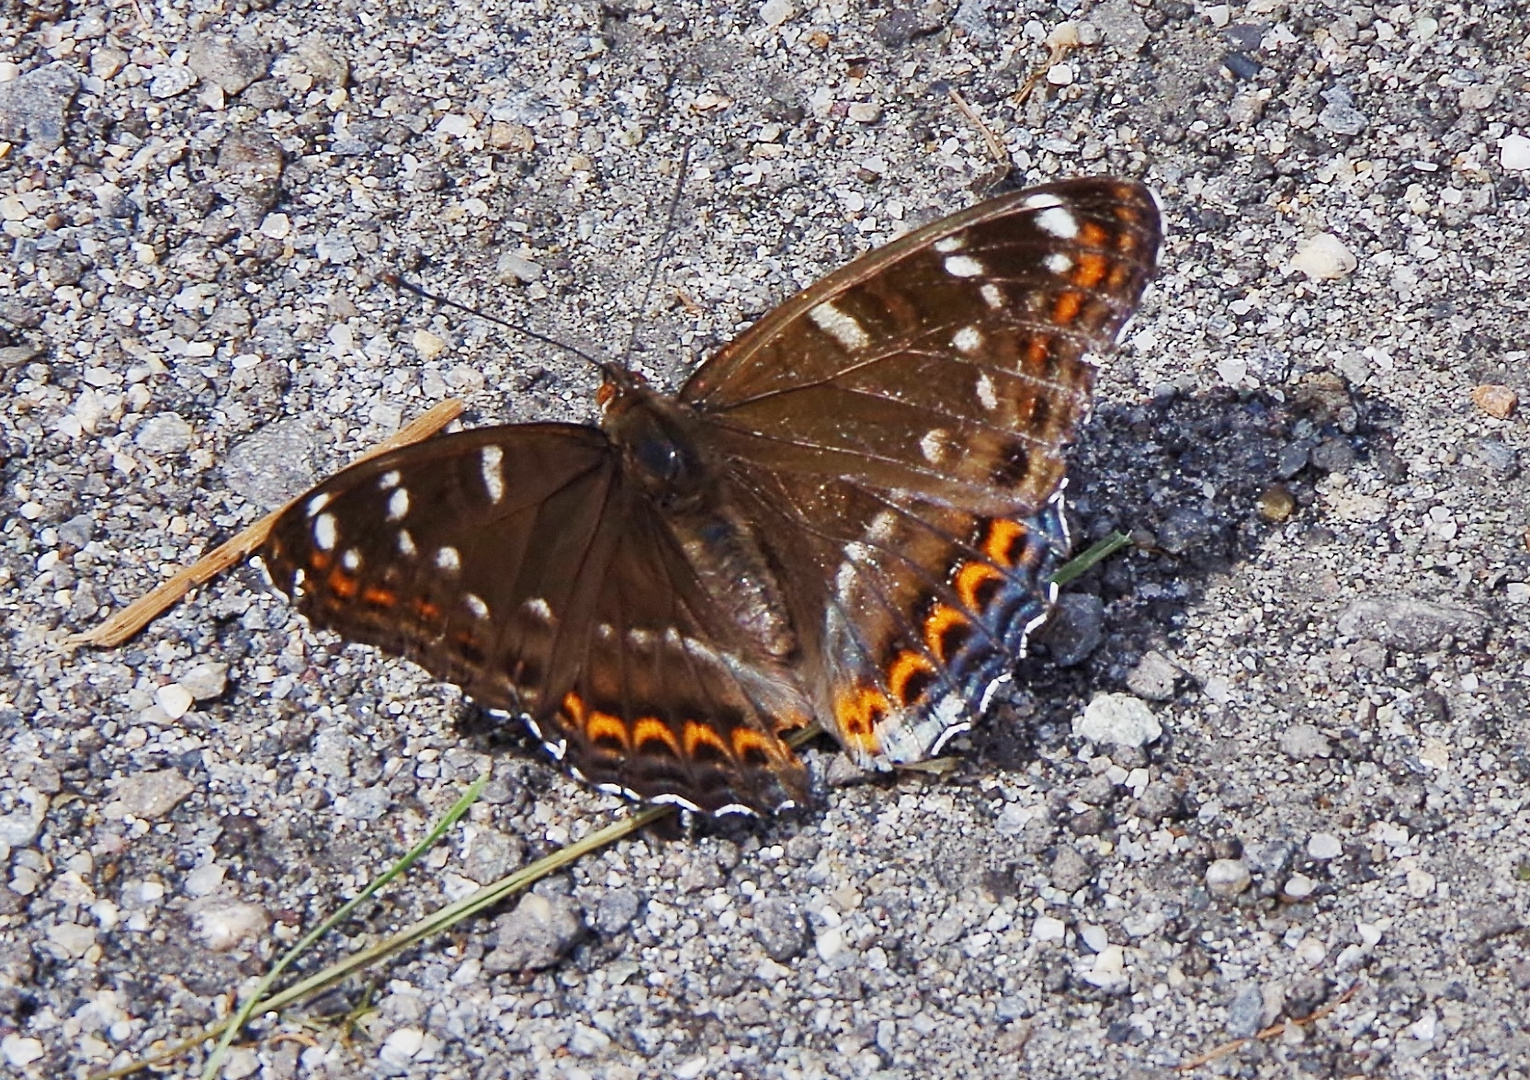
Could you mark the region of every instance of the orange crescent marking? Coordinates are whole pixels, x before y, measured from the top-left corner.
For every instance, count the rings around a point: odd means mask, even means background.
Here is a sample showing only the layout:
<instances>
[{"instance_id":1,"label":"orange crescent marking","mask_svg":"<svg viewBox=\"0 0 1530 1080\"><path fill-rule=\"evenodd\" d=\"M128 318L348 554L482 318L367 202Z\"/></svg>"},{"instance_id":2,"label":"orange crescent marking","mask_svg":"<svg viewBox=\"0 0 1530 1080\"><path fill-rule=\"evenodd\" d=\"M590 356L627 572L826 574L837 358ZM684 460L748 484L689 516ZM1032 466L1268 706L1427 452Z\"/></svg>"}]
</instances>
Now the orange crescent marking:
<instances>
[{"instance_id":1,"label":"orange crescent marking","mask_svg":"<svg viewBox=\"0 0 1530 1080\"><path fill-rule=\"evenodd\" d=\"M396 591L378 586L368 586L362 592L362 599L366 604L390 608L396 605L398 597Z\"/></svg>"},{"instance_id":2,"label":"orange crescent marking","mask_svg":"<svg viewBox=\"0 0 1530 1080\"><path fill-rule=\"evenodd\" d=\"M875 731L877 714L885 714L890 704L886 695L876 688L859 686L838 697L835 703L835 714L837 726L849 744L873 752L880 746Z\"/></svg>"},{"instance_id":3,"label":"orange crescent marking","mask_svg":"<svg viewBox=\"0 0 1530 1080\"><path fill-rule=\"evenodd\" d=\"M329 553L317 550L314 550L311 555L310 568L316 571L322 572L328 570L333 562L333 558Z\"/></svg>"},{"instance_id":4,"label":"orange crescent marking","mask_svg":"<svg viewBox=\"0 0 1530 1080\"><path fill-rule=\"evenodd\" d=\"M1091 247L1103 247L1111 237L1111 232L1096 222L1086 221L1080 229L1079 240L1083 245Z\"/></svg>"},{"instance_id":5,"label":"orange crescent marking","mask_svg":"<svg viewBox=\"0 0 1530 1080\"><path fill-rule=\"evenodd\" d=\"M971 611L980 611L983 607L977 596L980 587L990 581L1002 581L1002 575L995 569L986 563L968 562L963 564L956 577L955 586L958 595Z\"/></svg>"},{"instance_id":6,"label":"orange crescent marking","mask_svg":"<svg viewBox=\"0 0 1530 1080\"><path fill-rule=\"evenodd\" d=\"M1082 254L1077 257L1077 267L1072 277L1073 283L1081 288L1094 288L1105 276L1109 267L1109 261L1105 256L1091 252Z\"/></svg>"},{"instance_id":7,"label":"orange crescent marking","mask_svg":"<svg viewBox=\"0 0 1530 1080\"><path fill-rule=\"evenodd\" d=\"M950 663L950 657L944 653L944 633L954 626L968 626L971 622L965 615L949 605L938 604L926 619L924 625L924 639L931 652L944 663Z\"/></svg>"},{"instance_id":8,"label":"orange crescent marking","mask_svg":"<svg viewBox=\"0 0 1530 1080\"><path fill-rule=\"evenodd\" d=\"M571 691L565 694L562 704L562 710L573 722L576 727L583 728L585 720L584 704L581 697L575 692Z\"/></svg>"},{"instance_id":9,"label":"orange crescent marking","mask_svg":"<svg viewBox=\"0 0 1530 1080\"><path fill-rule=\"evenodd\" d=\"M733 756L740 761L747 759L753 751L759 751L768 761L778 757L772 741L759 732L740 726L732 732Z\"/></svg>"},{"instance_id":10,"label":"orange crescent marking","mask_svg":"<svg viewBox=\"0 0 1530 1080\"><path fill-rule=\"evenodd\" d=\"M1043 368L1051 350L1051 339L1044 335L1036 335L1031 338L1029 344L1025 358L1025 363L1032 368Z\"/></svg>"},{"instance_id":11,"label":"orange crescent marking","mask_svg":"<svg viewBox=\"0 0 1530 1080\"><path fill-rule=\"evenodd\" d=\"M909 650L903 650L887 669L889 689L894 697L908 706L913 705L917 697L911 699L908 689L910 682L918 673L933 676L935 672L934 666L922 655Z\"/></svg>"},{"instance_id":12,"label":"orange crescent marking","mask_svg":"<svg viewBox=\"0 0 1530 1080\"><path fill-rule=\"evenodd\" d=\"M326 577L326 585L330 592L342 600L351 600L359 589L359 584L357 579L338 570L334 570Z\"/></svg>"},{"instance_id":13,"label":"orange crescent marking","mask_svg":"<svg viewBox=\"0 0 1530 1080\"><path fill-rule=\"evenodd\" d=\"M632 745L640 748L643 744L653 741L659 741L666 745L677 758L681 757L681 747L674 734L664 722L655 717L641 717L632 724Z\"/></svg>"},{"instance_id":14,"label":"orange crescent marking","mask_svg":"<svg viewBox=\"0 0 1530 1080\"><path fill-rule=\"evenodd\" d=\"M1008 519L994 519L990 524L982 546L984 553L996 563L1005 566L1015 566L1015 561L1011 554L1016 541L1024 537L1026 533L1025 527L1019 523Z\"/></svg>"},{"instance_id":15,"label":"orange crescent marking","mask_svg":"<svg viewBox=\"0 0 1530 1080\"><path fill-rule=\"evenodd\" d=\"M627 726L621 719L611 714L595 711L589 714L582 725L585 736L592 743L604 738L615 738L625 750L630 750Z\"/></svg>"},{"instance_id":16,"label":"orange crescent marking","mask_svg":"<svg viewBox=\"0 0 1530 1080\"><path fill-rule=\"evenodd\" d=\"M697 756L696 751L703 743L712 747L729 756L729 748L722 738L711 728L701 723L687 720L684 727L683 740L687 757L693 759Z\"/></svg>"},{"instance_id":17,"label":"orange crescent marking","mask_svg":"<svg viewBox=\"0 0 1530 1080\"><path fill-rule=\"evenodd\" d=\"M1075 321L1082 307L1082 297L1078 293L1070 291L1061 294L1054 305L1053 318L1058 325L1065 326L1069 325Z\"/></svg>"},{"instance_id":18,"label":"orange crescent marking","mask_svg":"<svg viewBox=\"0 0 1530 1080\"><path fill-rule=\"evenodd\" d=\"M426 599L420 598L415 601L415 610L422 620L429 622L437 621L442 613L439 606Z\"/></svg>"}]
</instances>

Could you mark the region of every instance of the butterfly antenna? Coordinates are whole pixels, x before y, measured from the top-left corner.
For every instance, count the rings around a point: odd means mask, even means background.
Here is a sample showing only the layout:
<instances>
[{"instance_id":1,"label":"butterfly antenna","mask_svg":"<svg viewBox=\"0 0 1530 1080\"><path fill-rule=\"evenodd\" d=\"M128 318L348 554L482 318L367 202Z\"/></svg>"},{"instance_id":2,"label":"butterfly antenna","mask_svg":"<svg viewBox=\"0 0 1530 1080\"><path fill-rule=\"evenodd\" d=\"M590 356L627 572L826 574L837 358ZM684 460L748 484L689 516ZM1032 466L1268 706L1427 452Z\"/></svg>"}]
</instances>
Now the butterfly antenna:
<instances>
[{"instance_id":1,"label":"butterfly antenna","mask_svg":"<svg viewBox=\"0 0 1530 1080\"><path fill-rule=\"evenodd\" d=\"M622 355L624 363L632 354L642 314L646 310L657 282L662 265L676 231L675 223L694 141L688 139L683 146L675 185L670 195L666 211L666 226L648 278L642 300L637 310L639 317L634 319L628 342Z\"/></svg>"},{"instance_id":2,"label":"butterfly antenna","mask_svg":"<svg viewBox=\"0 0 1530 1080\"><path fill-rule=\"evenodd\" d=\"M443 296L435 294L396 274L386 273L380 277L395 288L412 293L420 297L486 320L512 332L573 354L604 373L609 372L611 365L594 357L580 349L567 343Z\"/></svg>"}]
</instances>

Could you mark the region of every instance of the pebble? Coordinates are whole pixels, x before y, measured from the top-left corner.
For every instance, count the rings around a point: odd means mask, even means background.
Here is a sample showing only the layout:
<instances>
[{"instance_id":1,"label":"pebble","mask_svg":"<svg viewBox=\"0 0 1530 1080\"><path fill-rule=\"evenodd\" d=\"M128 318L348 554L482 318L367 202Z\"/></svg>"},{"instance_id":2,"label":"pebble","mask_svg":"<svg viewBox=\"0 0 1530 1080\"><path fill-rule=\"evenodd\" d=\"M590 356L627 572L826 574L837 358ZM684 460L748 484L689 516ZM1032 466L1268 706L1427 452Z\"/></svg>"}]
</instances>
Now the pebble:
<instances>
[{"instance_id":1,"label":"pebble","mask_svg":"<svg viewBox=\"0 0 1530 1080\"><path fill-rule=\"evenodd\" d=\"M1365 116L1355 107L1352 96L1347 88L1336 84L1323 91L1321 95L1327 104L1319 113L1317 119L1320 126L1338 135L1353 136L1360 134L1368 124Z\"/></svg>"},{"instance_id":2,"label":"pebble","mask_svg":"<svg viewBox=\"0 0 1530 1080\"><path fill-rule=\"evenodd\" d=\"M1144 654L1126 677L1126 686L1135 696L1151 701L1169 701L1175 696L1176 686L1183 673L1173 662L1156 650L1150 650Z\"/></svg>"},{"instance_id":3,"label":"pebble","mask_svg":"<svg viewBox=\"0 0 1530 1080\"><path fill-rule=\"evenodd\" d=\"M270 925L270 917L264 908L257 904L239 901L218 902L198 910L194 914L194 930L209 949L215 952L228 951L242 944L263 937Z\"/></svg>"},{"instance_id":4,"label":"pebble","mask_svg":"<svg viewBox=\"0 0 1530 1080\"><path fill-rule=\"evenodd\" d=\"M516 908L495 920L495 949L484 958L484 970L491 974L510 971L517 972L543 969L551 966L569 952L585 932L582 912L574 901L564 896L530 893L524 896Z\"/></svg>"},{"instance_id":5,"label":"pebble","mask_svg":"<svg viewBox=\"0 0 1530 1080\"><path fill-rule=\"evenodd\" d=\"M597 1029L581 1023L576 1023L567 1045L570 1052L580 1057L594 1057L604 1052L611 1044L611 1038Z\"/></svg>"},{"instance_id":6,"label":"pebble","mask_svg":"<svg viewBox=\"0 0 1530 1080\"><path fill-rule=\"evenodd\" d=\"M310 420L305 417L296 417L266 425L247 438L231 446L222 464L223 480L232 491L260 507L274 509L312 486L317 477L312 464L318 440Z\"/></svg>"},{"instance_id":7,"label":"pebble","mask_svg":"<svg viewBox=\"0 0 1530 1080\"><path fill-rule=\"evenodd\" d=\"M1295 724L1284 730L1279 737L1279 746L1283 753L1297 760L1306 760L1329 757L1331 753L1331 743L1314 724Z\"/></svg>"},{"instance_id":8,"label":"pebble","mask_svg":"<svg viewBox=\"0 0 1530 1080\"><path fill-rule=\"evenodd\" d=\"M1049 876L1053 887L1064 893L1072 894L1087 884L1092 879L1094 872L1093 868L1085 858L1069 844L1061 844L1049 867Z\"/></svg>"},{"instance_id":9,"label":"pebble","mask_svg":"<svg viewBox=\"0 0 1530 1080\"><path fill-rule=\"evenodd\" d=\"M107 819L118 820L127 817L148 821L157 820L169 814L179 803L196 790L196 786L174 769L167 769L141 773L126 777L118 783L112 793L113 797L102 810Z\"/></svg>"},{"instance_id":10,"label":"pebble","mask_svg":"<svg viewBox=\"0 0 1530 1080\"><path fill-rule=\"evenodd\" d=\"M1069 592L1062 595L1039 636L1046 645L1053 663L1059 667L1071 667L1081 663L1098 648L1104 637L1104 606L1099 597L1090 594Z\"/></svg>"},{"instance_id":11,"label":"pebble","mask_svg":"<svg viewBox=\"0 0 1530 1080\"><path fill-rule=\"evenodd\" d=\"M1298 873L1292 875L1286 882L1282 890L1283 895L1288 899L1294 901L1301 901L1310 897L1316 888L1316 882L1311 878L1303 874Z\"/></svg>"},{"instance_id":12,"label":"pebble","mask_svg":"<svg viewBox=\"0 0 1530 1080\"><path fill-rule=\"evenodd\" d=\"M769 28L774 29L793 18L798 14L795 4L790 0L766 0L759 10L760 17Z\"/></svg>"},{"instance_id":13,"label":"pebble","mask_svg":"<svg viewBox=\"0 0 1530 1080\"><path fill-rule=\"evenodd\" d=\"M1480 644L1487 634L1487 620L1475 610L1406 597L1354 600L1337 619L1337 632L1345 637L1377 641L1386 647L1411 653L1425 653L1441 648L1450 637L1470 645Z\"/></svg>"},{"instance_id":14,"label":"pebble","mask_svg":"<svg viewBox=\"0 0 1530 1080\"><path fill-rule=\"evenodd\" d=\"M406 1063L414 1058L424 1047L425 1035L422 1030L412 1027L401 1027L389 1033L383 1044L380 1053L384 1060L397 1064Z\"/></svg>"},{"instance_id":15,"label":"pebble","mask_svg":"<svg viewBox=\"0 0 1530 1080\"><path fill-rule=\"evenodd\" d=\"M1517 395L1510 387L1500 384L1484 384L1475 387L1471 393L1472 402L1483 412L1499 420L1507 420L1514 414L1518 403Z\"/></svg>"},{"instance_id":16,"label":"pebble","mask_svg":"<svg viewBox=\"0 0 1530 1080\"><path fill-rule=\"evenodd\" d=\"M1073 734L1096 744L1109 744L1127 747L1143 746L1158 739L1162 733L1162 726L1148 706L1138 698L1128 694L1108 693L1097 695L1090 701L1081 715L1074 719Z\"/></svg>"},{"instance_id":17,"label":"pebble","mask_svg":"<svg viewBox=\"0 0 1530 1080\"><path fill-rule=\"evenodd\" d=\"M79 90L80 80L70 64L60 62L33 69L0 84L0 139L15 142L26 141L37 150L52 151L62 145L66 114Z\"/></svg>"},{"instance_id":18,"label":"pebble","mask_svg":"<svg viewBox=\"0 0 1530 1080\"><path fill-rule=\"evenodd\" d=\"M158 456L168 456L185 452L192 444L194 432L190 424L176 413L165 412L148 419L139 426L134 438L135 445L148 453Z\"/></svg>"},{"instance_id":19,"label":"pebble","mask_svg":"<svg viewBox=\"0 0 1530 1080\"><path fill-rule=\"evenodd\" d=\"M178 720L185 716L194 702L194 697L188 689L179 683L170 683L156 689L154 696L157 704L166 717L171 720Z\"/></svg>"},{"instance_id":20,"label":"pebble","mask_svg":"<svg viewBox=\"0 0 1530 1080\"><path fill-rule=\"evenodd\" d=\"M1289 519L1296 508L1296 501L1289 488L1282 484L1273 484L1263 488L1256 501L1257 510L1261 518L1272 523L1280 523Z\"/></svg>"},{"instance_id":21,"label":"pebble","mask_svg":"<svg viewBox=\"0 0 1530 1080\"><path fill-rule=\"evenodd\" d=\"M1031 936L1033 940L1040 942L1063 940L1066 934L1066 924L1061 920L1051 916L1039 916L1032 925Z\"/></svg>"},{"instance_id":22,"label":"pebble","mask_svg":"<svg viewBox=\"0 0 1530 1080\"><path fill-rule=\"evenodd\" d=\"M1288 263L1288 269L1302 273L1311 281L1334 280L1346 277L1358 268L1358 260L1340 238L1333 234L1324 232L1310 238L1299 245L1297 250Z\"/></svg>"},{"instance_id":23,"label":"pebble","mask_svg":"<svg viewBox=\"0 0 1530 1080\"><path fill-rule=\"evenodd\" d=\"M1307 853L1311 858L1324 861L1336 858L1343 854L1343 845L1338 837L1329 833L1315 833L1309 839L1307 846Z\"/></svg>"},{"instance_id":24,"label":"pebble","mask_svg":"<svg viewBox=\"0 0 1530 1080\"><path fill-rule=\"evenodd\" d=\"M0 1039L0 1055L3 1055L7 1063L15 1068L22 1068L42 1058L45 1052L43 1044L40 1040L11 1033Z\"/></svg>"},{"instance_id":25,"label":"pebble","mask_svg":"<svg viewBox=\"0 0 1530 1080\"><path fill-rule=\"evenodd\" d=\"M266 74L270 64L270 57L262 50L245 41L232 39L223 35L204 35L192 40L188 51L187 66L203 80L219 87L228 94L237 95L252 83Z\"/></svg>"},{"instance_id":26,"label":"pebble","mask_svg":"<svg viewBox=\"0 0 1530 1080\"><path fill-rule=\"evenodd\" d=\"M784 963L802 954L807 945L807 927L795 904L783 898L768 897L757 901L754 906L754 933L768 957L779 963Z\"/></svg>"},{"instance_id":27,"label":"pebble","mask_svg":"<svg viewBox=\"0 0 1530 1080\"><path fill-rule=\"evenodd\" d=\"M1233 999L1229 1004L1227 1028L1229 1034L1237 1038L1250 1038L1260 1030L1264 1009L1264 996L1260 986L1248 984L1239 988Z\"/></svg>"},{"instance_id":28,"label":"pebble","mask_svg":"<svg viewBox=\"0 0 1530 1080\"><path fill-rule=\"evenodd\" d=\"M206 661L195 665L183 672L177 679L177 684L183 688L197 701L205 701L215 699L224 694L228 685L228 664L214 661Z\"/></svg>"},{"instance_id":29,"label":"pebble","mask_svg":"<svg viewBox=\"0 0 1530 1080\"><path fill-rule=\"evenodd\" d=\"M1218 859L1211 862L1205 873L1205 881L1208 891L1217 897L1228 898L1234 897L1249 889L1252 879L1249 867L1240 859Z\"/></svg>"},{"instance_id":30,"label":"pebble","mask_svg":"<svg viewBox=\"0 0 1530 1080\"><path fill-rule=\"evenodd\" d=\"M1500 163L1504 169L1512 171L1530 171L1530 137L1515 133L1500 139L1498 143L1500 150Z\"/></svg>"}]
</instances>

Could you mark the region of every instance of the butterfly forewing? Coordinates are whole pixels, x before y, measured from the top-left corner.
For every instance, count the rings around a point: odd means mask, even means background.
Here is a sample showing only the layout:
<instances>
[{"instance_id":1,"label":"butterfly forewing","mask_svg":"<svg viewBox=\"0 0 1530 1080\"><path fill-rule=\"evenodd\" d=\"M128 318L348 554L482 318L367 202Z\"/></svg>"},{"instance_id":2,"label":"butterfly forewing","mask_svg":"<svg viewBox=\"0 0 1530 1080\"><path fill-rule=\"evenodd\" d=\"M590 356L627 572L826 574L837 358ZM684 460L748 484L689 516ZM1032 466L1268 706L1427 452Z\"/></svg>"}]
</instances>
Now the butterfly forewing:
<instances>
[{"instance_id":1,"label":"butterfly forewing","mask_svg":"<svg viewBox=\"0 0 1530 1080\"><path fill-rule=\"evenodd\" d=\"M754 513L781 518L783 526L768 532L784 566L813 561L813 573L792 575L787 590L795 621L818 644L805 652L802 674L820 716L863 766L920 759L969 722L1050 607L1054 592L1046 578L1068 545L1057 495L1066 471L1065 452L1089 407L1094 370L1090 359L1110 347L1154 270L1161 237L1156 200L1145 186L1118 180L1077 180L1002 196L923 229L836 272L778 309L700 369L681 392L711 420L706 436L759 505Z\"/></svg>"}]
</instances>

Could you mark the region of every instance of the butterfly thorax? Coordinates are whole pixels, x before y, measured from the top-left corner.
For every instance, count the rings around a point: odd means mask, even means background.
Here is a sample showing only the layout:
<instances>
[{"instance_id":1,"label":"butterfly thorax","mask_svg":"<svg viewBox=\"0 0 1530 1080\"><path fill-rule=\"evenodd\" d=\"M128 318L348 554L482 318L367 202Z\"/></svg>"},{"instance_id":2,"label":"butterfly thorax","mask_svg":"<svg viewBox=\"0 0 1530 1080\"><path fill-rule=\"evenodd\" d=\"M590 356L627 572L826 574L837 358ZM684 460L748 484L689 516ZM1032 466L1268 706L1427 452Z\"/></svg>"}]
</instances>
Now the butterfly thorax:
<instances>
[{"instance_id":1,"label":"butterfly thorax","mask_svg":"<svg viewBox=\"0 0 1530 1080\"><path fill-rule=\"evenodd\" d=\"M623 481L631 483L649 505L656 506L716 611L721 614L719 633L736 626L747 632L746 644L757 646L770 657L784 662L795 653L798 643L777 576L753 528L729 496L724 470L704 445L704 421L690 405L654 391L638 378L607 393L602 427L621 457Z\"/></svg>"}]
</instances>

